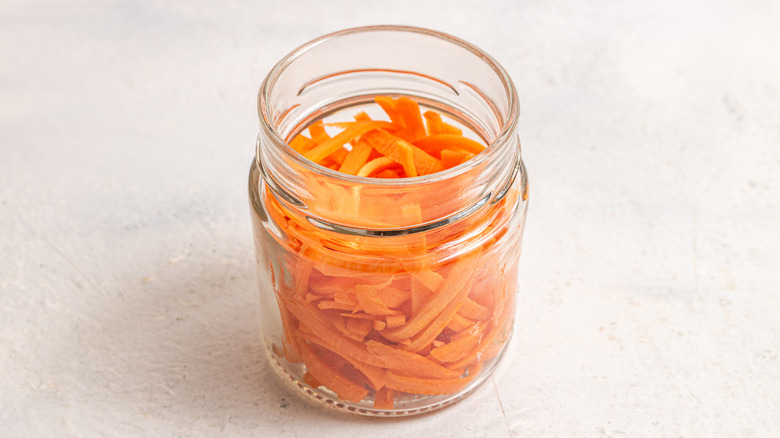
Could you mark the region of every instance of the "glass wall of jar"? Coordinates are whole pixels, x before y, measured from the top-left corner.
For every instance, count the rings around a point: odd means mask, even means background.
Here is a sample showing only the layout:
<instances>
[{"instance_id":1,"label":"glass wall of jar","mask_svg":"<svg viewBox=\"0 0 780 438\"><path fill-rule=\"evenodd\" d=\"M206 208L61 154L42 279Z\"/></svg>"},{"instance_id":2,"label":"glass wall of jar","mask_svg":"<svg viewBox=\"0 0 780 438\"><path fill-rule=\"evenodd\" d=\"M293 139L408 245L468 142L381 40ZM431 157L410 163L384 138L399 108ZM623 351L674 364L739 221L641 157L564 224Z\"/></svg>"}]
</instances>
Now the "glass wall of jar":
<instances>
[{"instance_id":1,"label":"glass wall of jar","mask_svg":"<svg viewBox=\"0 0 780 438\"><path fill-rule=\"evenodd\" d=\"M527 202L527 180L517 136L518 105L514 86L505 71L489 55L455 37L425 29L393 26L379 26L351 29L323 36L302 46L280 61L264 81L257 100L261 126L249 182L262 311L261 331L270 363L283 379L313 399L337 408L366 415L410 415L443 407L463 397L484 381L499 361L512 333L520 249ZM453 168L423 176L385 179L344 174L312 162L289 146L289 141L315 121L340 122L360 111L374 111L376 96L405 96L457 123L464 132L488 146L481 153Z\"/></svg>"}]
</instances>

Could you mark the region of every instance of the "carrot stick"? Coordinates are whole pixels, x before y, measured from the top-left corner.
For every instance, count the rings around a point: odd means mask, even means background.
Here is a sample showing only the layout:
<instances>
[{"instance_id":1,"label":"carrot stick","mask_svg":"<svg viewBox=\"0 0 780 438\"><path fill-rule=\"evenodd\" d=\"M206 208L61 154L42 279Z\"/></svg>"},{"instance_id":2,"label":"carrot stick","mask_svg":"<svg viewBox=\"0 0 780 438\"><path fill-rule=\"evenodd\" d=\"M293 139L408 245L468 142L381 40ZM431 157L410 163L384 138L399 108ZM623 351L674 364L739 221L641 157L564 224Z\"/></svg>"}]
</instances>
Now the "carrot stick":
<instances>
[{"instance_id":1,"label":"carrot stick","mask_svg":"<svg viewBox=\"0 0 780 438\"><path fill-rule=\"evenodd\" d=\"M392 410L394 407L394 397L393 390L385 387L375 392L373 408L375 409L388 410Z\"/></svg>"},{"instance_id":2,"label":"carrot stick","mask_svg":"<svg viewBox=\"0 0 780 438\"><path fill-rule=\"evenodd\" d=\"M414 145L393 134L381 129L377 129L368 133L361 138L369 143L375 150L401 164L405 170L410 166L414 166L415 174L412 176L423 175L437 172L442 169L441 162ZM413 163L409 163L409 151L411 151L411 159Z\"/></svg>"},{"instance_id":3,"label":"carrot stick","mask_svg":"<svg viewBox=\"0 0 780 438\"><path fill-rule=\"evenodd\" d=\"M440 154L444 149L457 150L477 154L484 150L485 146L474 140L459 135L451 134L439 134L426 137L413 143L418 147L430 154Z\"/></svg>"},{"instance_id":4,"label":"carrot stick","mask_svg":"<svg viewBox=\"0 0 780 438\"><path fill-rule=\"evenodd\" d=\"M406 318L404 314L398 314L396 315L388 315L386 318L386 327L391 329L405 325Z\"/></svg>"},{"instance_id":5,"label":"carrot stick","mask_svg":"<svg viewBox=\"0 0 780 438\"><path fill-rule=\"evenodd\" d=\"M453 300L447 303L438 315L423 329L411 339L409 343L402 347L406 350L419 352L430 345L447 325L459 308L467 295L469 290L473 284L474 276L472 275L464 285L460 288L460 292L455 296Z\"/></svg>"},{"instance_id":6,"label":"carrot stick","mask_svg":"<svg viewBox=\"0 0 780 438\"><path fill-rule=\"evenodd\" d=\"M413 377L399 375L391 371L387 373L387 387L398 391L416 394L434 395L447 394L455 392L463 388L477 376L481 370L481 365L472 370L469 370L469 375L465 377L448 379L428 379Z\"/></svg>"},{"instance_id":7,"label":"carrot stick","mask_svg":"<svg viewBox=\"0 0 780 438\"><path fill-rule=\"evenodd\" d=\"M454 362L464 358L479 342L480 333L475 329L472 333L468 331L466 336L453 340L446 344L432 349L430 353L431 356L442 362Z\"/></svg>"},{"instance_id":8,"label":"carrot stick","mask_svg":"<svg viewBox=\"0 0 780 438\"><path fill-rule=\"evenodd\" d=\"M463 304L458 313L467 318L475 320L485 320L489 319L492 315L491 310L483 306L468 298L466 298Z\"/></svg>"},{"instance_id":9,"label":"carrot stick","mask_svg":"<svg viewBox=\"0 0 780 438\"><path fill-rule=\"evenodd\" d=\"M378 172L382 170L386 169L395 165L397 162L388 157L381 157L372 160L367 163L360 168L356 175L359 176L368 176L375 172Z\"/></svg>"},{"instance_id":10,"label":"carrot stick","mask_svg":"<svg viewBox=\"0 0 780 438\"><path fill-rule=\"evenodd\" d=\"M339 331L335 329L322 313L305 304L294 302L289 302L287 307L298 320L300 325L310 327L312 333L316 333L318 337L322 339L332 351L337 351L351 362L363 362L371 365L382 366L382 362L378 360L368 352L363 344L342 336Z\"/></svg>"},{"instance_id":11,"label":"carrot stick","mask_svg":"<svg viewBox=\"0 0 780 438\"><path fill-rule=\"evenodd\" d=\"M386 169L382 171L375 174L374 176L378 178L400 178L401 176L399 173L394 170L390 169Z\"/></svg>"},{"instance_id":12,"label":"carrot stick","mask_svg":"<svg viewBox=\"0 0 780 438\"><path fill-rule=\"evenodd\" d=\"M420 331L440 313L442 309L465 289L464 283L473 273L473 268L479 251L473 251L472 253L458 261L450 274L444 281L434 297L426 303L420 310L420 312L413 316L404 327L388 331L382 334L386 339L397 342L412 337Z\"/></svg>"},{"instance_id":13,"label":"carrot stick","mask_svg":"<svg viewBox=\"0 0 780 438\"><path fill-rule=\"evenodd\" d=\"M402 96L395 100L395 108L404 123L405 129L398 135L410 142L413 142L426 136L426 132L423 123L418 103L411 99Z\"/></svg>"},{"instance_id":14,"label":"carrot stick","mask_svg":"<svg viewBox=\"0 0 780 438\"><path fill-rule=\"evenodd\" d=\"M414 146L383 130L373 130L362 136L362 140L365 141L378 151L395 162L401 164L407 176L417 176L417 172L414 161L413 150Z\"/></svg>"},{"instance_id":15,"label":"carrot stick","mask_svg":"<svg viewBox=\"0 0 780 438\"><path fill-rule=\"evenodd\" d=\"M308 130L312 140L313 140L314 144L319 144L331 138L324 129L324 125L322 121L318 120L309 126Z\"/></svg>"},{"instance_id":16,"label":"carrot stick","mask_svg":"<svg viewBox=\"0 0 780 438\"><path fill-rule=\"evenodd\" d=\"M441 158L442 164L445 168L449 168L457 166L463 162L464 158L468 157L471 153L464 151L454 151L449 149L445 149L441 151Z\"/></svg>"},{"instance_id":17,"label":"carrot stick","mask_svg":"<svg viewBox=\"0 0 780 438\"><path fill-rule=\"evenodd\" d=\"M303 155L310 160L318 163L331 154L356 137L361 135L373 129L379 129L387 126L386 122L356 122L348 128L344 130L331 139L326 140Z\"/></svg>"},{"instance_id":18,"label":"carrot stick","mask_svg":"<svg viewBox=\"0 0 780 438\"><path fill-rule=\"evenodd\" d=\"M460 375L458 372L442 366L421 355L397 349L379 342L370 340L366 342L366 346L369 351L384 362L384 366L388 369L399 374L413 376L423 378L434 378L438 379L455 378Z\"/></svg>"},{"instance_id":19,"label":"carrot stick","mask_svg":"<svg viewBox=\"0 0 780 438\"><path fill-rule=\"evenodd\" d=\"M325 362L306 344L302 342L301 349L308 370L316 380L322 383L337 394L339 398L355 403L359 402L368 394L368 390L359 386L342 375L335 370Z\"/></svg>"},{"instance_id":20,"label":"carrot stick","mask_svg":"<svg viewBox=\"0 0 780 438\"><path fill-rule=\"evenodd\" d=\"M303 135L297 135L288 143L293 149L301 154L303 154L310 149L316 145L311 139Z\"/></svg>"},{"instance_id":21,"label":"carrot stick","mask_svg":"<svg viewBox=\"0 0 780 438\"><path fill-rule=\"evenodd\" d=\"M448 328L456 332L460 332L473 325L473 322L467 318L466 318L458 313L455 313L447 324L447 328Z\"/></svg>"},{"instance_id":22,"label":"carrot stick","mask_svg":"<svg viewBox=\"0 0 780 438\"><path fill-rule=\"evenodd\" d=\"M423 115L426 121L428 135L445 134L449 134L462 135L462 130L458 128L443 122L440 114L433 111L426 111Z\"/></svg>"},{"instance_id":23,"label":"carrot stick","mask_svg":"<svg viewBox=\"0 0 780 438\"><path fill-rule=\"evenodd\" d=\"M354 145L351 151L346 156L339 169L340 172L355 175L367 161L370 154L373 149L371 146L366 143L361 141Z\"/></svg>"},{"instance_id":24,"label":"carrot stick","mask_svg":"<svg viewBox=\"0 0 780 438\"><path fill-rule=\"evenodd\" d=\"M313 388L317 388L323 384L318 380L308 371L307 370L303 377L303 382Z\"/></svg>"}]
</instances>

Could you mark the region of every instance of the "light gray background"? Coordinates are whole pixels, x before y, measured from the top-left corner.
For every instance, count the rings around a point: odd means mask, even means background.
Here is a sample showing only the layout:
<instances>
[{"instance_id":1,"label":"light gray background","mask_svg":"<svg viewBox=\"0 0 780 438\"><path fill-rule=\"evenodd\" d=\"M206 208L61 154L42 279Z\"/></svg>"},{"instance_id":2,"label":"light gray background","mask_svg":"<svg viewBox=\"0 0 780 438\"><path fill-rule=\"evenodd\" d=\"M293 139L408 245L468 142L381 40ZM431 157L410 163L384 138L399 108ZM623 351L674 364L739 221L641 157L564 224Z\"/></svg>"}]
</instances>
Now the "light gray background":
<instances>
[{"instance_id":1,"label":"light gray background","mask_svg":"<svg viewBox=\"0 0 780 438\"><path fill-rule=\"evenodd\" d=\"M711 437L775 437L780 435L780 281L780 3L773 1L414 1L108 2L3 0L0 4L0 437L260 436ZM466 401L436 414L402 421L351 418L316 410L274 381L260 355L254 259L245 186L257 131L255 96L264 75L286 52L318 35L347 27L380 23L421 25L457 35L488 51L504 65L516 82L522 105L520 133L531 180L531 203L526 231L516 332L506 367Z\"/></svg>"}]
</instances>

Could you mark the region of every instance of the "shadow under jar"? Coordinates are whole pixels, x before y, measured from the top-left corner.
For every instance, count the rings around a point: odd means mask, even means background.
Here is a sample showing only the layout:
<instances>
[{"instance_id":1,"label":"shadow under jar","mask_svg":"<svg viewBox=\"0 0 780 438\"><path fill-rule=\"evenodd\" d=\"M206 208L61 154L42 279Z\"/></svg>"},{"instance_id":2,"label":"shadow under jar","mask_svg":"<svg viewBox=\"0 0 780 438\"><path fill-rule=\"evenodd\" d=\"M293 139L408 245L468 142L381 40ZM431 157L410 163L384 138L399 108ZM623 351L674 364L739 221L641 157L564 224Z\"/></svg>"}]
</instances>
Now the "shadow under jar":
<instances>
[{"instance_id":1,"label":"shadow under jar","mask_svg":"<svg viewBox=\"0 0 780 438\"><path fill-rule=\"evenodd\" d=\"M279 62L264 81L258 99L260 126L255 160L251 166L249 186L261 300L261 331L268 359L281 378L311 398L331 407L364 415L389 416L411 415L438 409L463 398L487 378L500 360L512 332L520 250L527 203L527 181L516 130L519 111L514 85L499 63L473 45L451 36L426 29L394 26L376 26L350 29L323 36L300 47ZM376 96L406 96L458 123L466 133L487 145L485 150L454 168L422 176L388 179L352 176L314 163L288 146L288 142L316 120L338 121L372 105Z\"/></svg>"}]
</instances>

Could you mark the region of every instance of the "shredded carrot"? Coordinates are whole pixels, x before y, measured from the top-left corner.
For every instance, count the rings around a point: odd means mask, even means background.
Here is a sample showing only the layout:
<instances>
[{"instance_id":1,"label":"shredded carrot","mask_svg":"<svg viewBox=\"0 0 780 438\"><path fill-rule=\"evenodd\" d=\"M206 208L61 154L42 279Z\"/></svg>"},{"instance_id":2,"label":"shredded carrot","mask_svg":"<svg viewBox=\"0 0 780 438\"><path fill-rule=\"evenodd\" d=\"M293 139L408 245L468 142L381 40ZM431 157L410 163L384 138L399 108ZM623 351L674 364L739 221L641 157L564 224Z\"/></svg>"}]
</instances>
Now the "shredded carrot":
<instances>
[{"instance_id":1,"label":"shredded carrot","mask_svg":"<svg viewBox=\"0 0 780 438\"><path fill-rule=\"evenodd\" d=\"M367 389L361 387L343 376L315 353L310 346L303 344L302 349L304 360L307 365L308 370L316 380L320 382L335 392L342 399L353 402L358 402L364 398L368 393Z\"/></svg>"},{"instance_id":2,"label":"shredded carrot","mask_svg":"<svg viewBox=\"0 0 780 438\"><path fill-rule=\"evenodd\" d=\"M385 387L376 392L373 405L374 409L385 410L392 410L394 406L394 397L393 390Z\"/></svg>"},{"instance_id":3,"label":"shredded carrot","mask_svg":"<svg viewBox=\"0 0 780 438\"><path fill-rule=\"evenodd\" d=\"M444 367L423 356L413 353L401 350L395 348L376 341L368 341L366 344L368 350L382 360L385 366L390 370L400 374L424 378L436 378L440 379L455 378L459 376L458 372Z\"/></svg>"},{"instance_id":4,"label":"shredded carrot","mask_svg":"<svg viewBox=\"0 0 780 438\"><path fill-rule=\"evenodd\" d=\"M437 134L418 140L414 144L426 152L435 156L440 154L444 149L457 150L477 154L484 150L485 146L472 139L455 134Z\"/></svg>"},{"instance_id":5,"label":"shredded carrot","mask_svg":"<svg viewBox=\"0 0 780 438\"><path fill-rule=\"evenodd\" d=\"M389 157L382 157L371 160L367 163L361 167L357 173L357 176L368 176L373 173L387 169L395 165L397 161L395 161Z\"/></svg>"},{"instance_id":6,"label":"shredded carrot","mask_svg":"<svg viewBox=\"0 0 780 438\"><path fill-rule=\"evenodd\" d=\"M358 172L367 161L370 154L373 149L371 146L364 142L358 142L346 156L339 169L337 169L341 172L354 175L358 173Z\"/></svg>"},{"instance_id":7,"label":"shredded carrot","mask_svg":"<svg viewBox=\"0 0 780 438\"><path fill-rule=\"evenodd\" d=\"M374 243L368 238L335 238L289 208L267 188L267 212L286 239L283 244L289 256L277 264L284 270L272 279L281 316L283 349L275 346L274 353L290 362L305 364L303 382L313 388L327 388L341 399L355 404L368 398L376 410L394 410L406 396L448 394L461 390L479 375L485 363L501 351L507 339L512 320L514 270L507 269L488 243L472 246L454 256L442 259L434 252L441 242L426 232L409 235L403 243L391 248ZM372 178L406 178L434 174L466 162L484 150L485 145L464 136L461 129L444 121L440 113L430 110L421 113L419 102L407 97L376 96L375 103L384 110L390 121L373 120L365 111L354 114L354 121L328 123L318 120L289 140L290 148L315 163L354 176ZM329 187L320 191L335 209L354 216L373 207L361 196L360 187ZM417 200L399 199L400 227L416 227L431 218ZM500 236L512 203L503 201L489 207L491 222L484 229ZM461 233L468 233L472 218L454 225Z\"/></svg>"},{"instance_id":8,"label":"shredded carrot","mask_svg":"<svg viewBox=\"0 0 780 438\"><path fill-rule=\"evenodd\" d=\"M442 394L448 394L461 389L473 380L479 373L481 366L477 366L474 370L469 370L469 375L465 377L454 378L450 379L430 379L399 375L391 371L387 372L387 381L386 386L397 391L431 395Z\"/></svg>"},{"instance_id":9,"label":"shredded carrot","mask_svg":"<svg viewBox=\"0 0 780 438\"><path fill-rule=\"evenodd\" d=\"M427 131L428 135L445 134L449 134L462 135L462 130L443 121L441 115L433 111L426 111L423 115L426 121Z\"/></svg>"}]
</instances>

